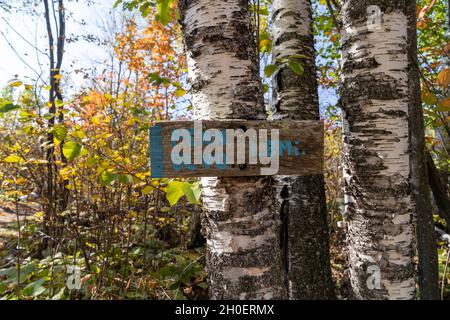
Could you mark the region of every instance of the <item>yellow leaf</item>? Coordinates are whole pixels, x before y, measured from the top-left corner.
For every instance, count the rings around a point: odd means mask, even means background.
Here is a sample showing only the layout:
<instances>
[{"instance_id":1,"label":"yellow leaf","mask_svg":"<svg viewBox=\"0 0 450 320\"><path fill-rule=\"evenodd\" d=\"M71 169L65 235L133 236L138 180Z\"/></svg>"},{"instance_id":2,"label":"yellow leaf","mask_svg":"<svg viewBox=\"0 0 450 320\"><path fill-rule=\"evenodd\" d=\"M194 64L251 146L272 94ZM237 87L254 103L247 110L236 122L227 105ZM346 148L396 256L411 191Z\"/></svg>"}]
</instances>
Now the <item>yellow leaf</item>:
<instances>
[{"instance_id":1,"label":"yellow leaf","mask_svg":"<svg viewBox=\"0 0 450 320\"><path fill-rule=\"evenodd\" d=\"M178 88L177 90L176 88L175 95L175 96L179 98L183 96L187 93L186 90L182 89L183 88Z\"/></svg>"},{"instance_id":2,"label":"yellow leaf","mask_svg":"<svg viewBox=\"0 0 450 320\"><path fill-rule=\"evenodd\" d=\"M269 46L271 42L270 39L265 39L260 41L260 45L261 47L265 47Z\"/></svg>"},{"instance_id":3,"label":"yellow leaf","mask_svg":"<svg viewBox=\"0 0 450 320\"><path fill-rule=\"evenodd\" d=\"M62 179L65 180L69 180L75 173L75 172L72 167L68 166L60 170L59 173Z\"/></svg>"},{"instance_id":4,"label":"yellow leaf","mask_svg":"<svg viewBox=\"0 0 450 320\"><path fill-rule=\"evenodd\" d=\"M39 159L38 160L34 160L33 159L32 164L41 164L39 165L47 164L48 162L47 160Z\"/></svg>"},{"instance_id":5,"label":"yellow leaf","mask_svg":"<svg viewBox=\"0 0 450 320\"><path fill-rule=\"evenodd\" d=\"M95 116L91 118L91 120L92 124L97 125L101 124L100 123L99 117L97 116Z\"/></svg>"},{"instance_id":6,"label":"yellow leaf","mask_svg":"<svg viewBox=\"0 0 450 320\"><path fill-rule=\"evenodd\" d=\"M11 87L18 87L22 85L23 84L22 82L18 80L15 80L9 83L10 88Z\"/></svg>"},{"instance_id":7,"label":"yellow leaf","mask_svg":"<svg viewBox=\"0 0 450 320\"><path fill-rule=\"evenodd\" d=\"M39 218L43 217L44 216L44 212L42 211L38 212L37 211L34 215L34 217Z\"/></svg>"},{"instance_id":8,"label":"yellow leaf","mask_svg":"<svg viewBox=\"0 0 450 320\"><path fill-rule=\"evenodd\" d=\"M16 184L19 185L24 185L28 180L22 177L20 177L16 180Z\"/></svg>"},{"instance_id":9,"label":"yellow leaf","mask_svg":"<svg viewBox=\"0 0 450 320\"><path fill-rule=\"evenodd\" d=\"M3 160L6 162L9 163L23 163L25 160L19 156L15 155L11 155L7 157Z\"/></svg>"},{"instance_id":10,"label":"yellow leaf","mask_svg":"<svg viewBox=\"0 0 450 320\"><path fill-rule=\"evenodd\" d=\"M154 180L153 179L152 184L154 187L157 187L161 184L160 183L158 180Z\"/></svg>"},{"instance_id":11,"label":"yellow leaf","mask_svg":"<svg viewBox=\"0 0 450 320\"><path fill-rule=\"evenodd\" d=\"M151 186L146 186L146 187L142 189L141 193L145 195L147 195L151 193L153 193L151 192L155 189Z\"/></svg>"},{"instance_id":12,"label":"yellow leaf","mask_svg":"<svg viewBox=\"0 0 450 320\"><path fill-rule=\"evenodd\" d=\"M86 245L91 248L96 248L96 245L93 243L89 242L85 242Z\"/></svg>"}]
</instances>

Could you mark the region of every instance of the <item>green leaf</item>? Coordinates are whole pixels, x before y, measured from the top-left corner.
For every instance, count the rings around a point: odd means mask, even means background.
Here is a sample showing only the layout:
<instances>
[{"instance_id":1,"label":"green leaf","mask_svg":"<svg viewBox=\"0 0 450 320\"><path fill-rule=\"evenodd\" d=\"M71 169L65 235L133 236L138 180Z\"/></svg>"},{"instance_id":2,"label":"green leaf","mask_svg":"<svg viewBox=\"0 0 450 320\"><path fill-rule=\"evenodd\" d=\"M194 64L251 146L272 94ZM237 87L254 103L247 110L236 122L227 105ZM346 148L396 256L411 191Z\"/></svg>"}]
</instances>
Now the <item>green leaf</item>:
<instances>
[{"instance_id":1,"label":"green leaf","mask_svg":"<svg viewBox=\"0 0 450 320\"><path fill-rule=\"evenodd\" d=\"M184 194L183 189L184 182L174 181L172 181L168 186L166 194L166 197L169 202L171 206L175 205L183 195Z\"/></svg>"},{"instance_id":2,"label":"green leaf","mask_svg":"<svg viewBox=\"0 0 450 320\"><path fill-rule=\"evenodd\" d=\"M186 182L186 183L183 184L182 189L184 194L190 203L195 204L199 204L199 202L201 194L200 184L198 183L190 184Z\"/></svg>"},{"instance_id":3,"label":"green leaf","mask_svg":"<svg viewBox=\"0 0 450 320\"><path fill-rule=\"evenodd\" d=\"M47 120L50 120L54 118L55 116L55 114L53 113L47 113L41 116L43 117L43 118Z\"/></svg>"},{"instance_id":4,"label":"green leaf","mask_svg":"<svg viewBox=\"0 0 450 320\"><path fill-rule=\"evenodd\" d=\"M4 102L0 104L0 113L6 113L20 108L21 107L10 102Z\"/></svg>"},{"instance_id":5,"label":"green leaf","mask_svg":"<svg viewBox=\"0 0 450 320\"><path fill-rule=\"evenodd\" d=\"M45 278L41 278L29 284L23 289L23 293L24 295L36 297L43 293L43 292L47 289L41 285L45 282Z\"/></svg>"},{"instance_id":6,"label":"green leaf","mask_svg":"<svg viewBox=\"0 0 450 320\"><path fill-rule=\"evenodd\" d=\"M82 147L79 143L73 141L69 141L65 143L63 147L63 154L66 158L67 160L71 161L73 160L80 155Z\"/></svg>"},{"instance_id":7,"label":"green leaf","mask_svg":"<svg viewBox=\"0 0 450 320\"><path fill-rule=\"evenodd\" d=\"M131 175L127 174L121 174L119 177L119 181L124 184L132 184L132 182L133 180Z\"/></svg>"},{"instance_id":8,"label":"green leaf","mask_svg":"<svg viewBox=\"0 0 450 320\"><path fill-rule=\"evenodd\" d=\"M62 100L58 99L55 100L55 105L59 107L63 106L64 102Z\"/></svg>"},{"instance_id":9,"label":"green leaf","mask_svg":"<svg viewBox=\"0 0 450 320\"><path fill-rule=\"evenodd\" d=\"M114 3L113 8L115 8L124 1L122 0L118 0Z\"/></svg>"},{"instance_id":10,"label":"green leaf","mask_svg":"<svg viewBox=\"0 0 450 320\"><path fill-rule=\"evenodd\" d=\"M53 133L55 138L59 141L63 141L66 137L68 133L68 128L63 125L57 125L53 127Z\"/></svg>"},{"instance_id":11,"label":"green leaf","mask_svg":"<svg viewBox=\"0 0 450 320\"><path fill-rule=\"evenodd\" d=\"M290 67L293 72L299 75L303 75L304 71L303 65L299 62L292 60L288 62L288 66Z\"/></svg>"},{"instance_id":12,"label":"green leaf","mask_svg":"<svg viewBox=\"0 0 450 320\"><path fill-rule=\"evenodd\" d=\"M170 83L170 81L168 78L162 77L157 73L150 73L148 77L154 85L158 85L158 86L162 84L167 85L171 84Z\"/></svg>"},{"instance_id":13,"label":"green leaf","mask_svg":"<svg viewBox=\"0 0 450 320\"><path fill-rule=\"evenodd\" d=\"M152 3L148 2L146 2L139 7L139 11L140 11L143 18L147 17L151 12L152 7Z\"/></svg>"},{"instance_id":14,"label":"green leaf","mask_svg":"<svg viewBox=\"0 0 450 320\"><path fill-rule=\"evenodd\" d=\"M167 25L171 20L170 13L170 5L172 1L173 0L158 0L158 6L157 4L158 12L157 17L156 17L158 21L160 21L163 25Z\"/></svg>"},{"instance_id":15,"label":"green leaf","mask_svg":"<svg viewBox=\"0 0 450 320\"><path fill-rule=\"evenodd\" d=\"M99 162L99 157L95 156L91 157L88 157L86 161L86 163L88 167L92 167L95 164Z\"/></svg>"},{"instance_id":16,"label":"green leaf","mask_svg":"<svg viewBox=\"0 0 450 320\"><path fill-rule=\"evenodd\" d=\"M269 64L271 65L267 65L264 69L264 75L269 78L270 77L279 69L279 67L275 65Z\"/></svg>"},{"instance_id":17,"label":"green leaf","mask_svg":"<svg viewBox=\"0 0 450 320\"><path fill-rule=\"evenodd\" d=\"M117 179L118 176L112 172L106 170L102 172L99 178L99 181L101 184L106 186L111 185L112 182Z\"/></svg>"}]
</instances>

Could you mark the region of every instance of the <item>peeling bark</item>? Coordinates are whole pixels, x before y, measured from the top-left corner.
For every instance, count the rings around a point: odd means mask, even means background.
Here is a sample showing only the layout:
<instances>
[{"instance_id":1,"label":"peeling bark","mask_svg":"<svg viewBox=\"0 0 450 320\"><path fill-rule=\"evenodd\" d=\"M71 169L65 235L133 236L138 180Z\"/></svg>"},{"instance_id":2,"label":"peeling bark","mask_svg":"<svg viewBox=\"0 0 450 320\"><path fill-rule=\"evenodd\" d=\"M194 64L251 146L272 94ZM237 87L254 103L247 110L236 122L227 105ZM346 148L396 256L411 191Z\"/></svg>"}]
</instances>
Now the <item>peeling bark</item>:
<instances>
[{"instance_id":1,"label":"peeling bark","mask_svg":"<svg viewBox=\"0 0 450 320\"><path fill-rule=\"evenodd\" d=\"M340 94L344 117L344 144L345 216L348 223L348 237L350 276L353 292L356 299L413 299L415 295L415 269L413 263L414 248L413 243L413 209L410 186L410 166L408 121L409 107L409 65L407 41L408 37L408 22L406 2L386 0L345 0L342 4L342 70ZM381 28L373 31L367 29L367 8L371 5L378 5L383 13ZM371 286L368 282L377 277L376 271L378 267L380 271L380 285Z\"/></svg>"},{"instance_id":2,"label":"peeling bark","mask_svg":"<svg viewBox=\"0 0 450 320\"><path fill-rule=\"evenodd\" d=\"M283 297L283 292L280 269L279 238L278 239L279 220L273 205L272 177L251 177L249 178L203 178L202 183L204 190L203 202L205 211L204 228L207 244L207 266L209 277L211 299L279 299ZM248 2L243 0L181 0L179 4L185 45L187 52L189 77L192 84L192 98L195 120L208 120L243 119L249 120L264 119L265 115L261 85L257 72L257 62L254 50L253 32Z\"/></svg>"},{"instance_id":3,"label":"peeling bark","mask_svg":"<svg viewBox=\"0 0 450 320\"><path fill-rule=\"evenodd\" d=\"M279 176L275 178L278 198L277 205L280 212L282 227L280 235L282 248L283 265L286 276L286 285L288 293L290 299L329 299L335 297L331 274L329 250L329 238L325 194L324 175L313 176ZM273 33L273 60L290 59L294 56L302 55L306 58L299 59L304 68L304 73L300 75L296 74L287 66L282 67L274 74L273 87L274 104L273 113L273 119L314 120L319 120L319 112L314 43L312 28L312 9L310 0L274 0L272 8Z\"/></svg>"}]
</instances>

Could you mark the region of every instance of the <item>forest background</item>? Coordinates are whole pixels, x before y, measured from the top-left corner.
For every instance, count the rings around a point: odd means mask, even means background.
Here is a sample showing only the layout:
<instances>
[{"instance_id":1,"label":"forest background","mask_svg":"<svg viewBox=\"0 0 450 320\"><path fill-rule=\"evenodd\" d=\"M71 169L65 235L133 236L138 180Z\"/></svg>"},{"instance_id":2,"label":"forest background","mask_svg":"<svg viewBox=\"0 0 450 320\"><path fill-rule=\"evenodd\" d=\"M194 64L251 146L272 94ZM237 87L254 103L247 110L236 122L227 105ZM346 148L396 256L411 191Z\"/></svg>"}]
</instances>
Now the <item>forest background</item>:
<instances>
[{"instance_id":1,"label":"forest background","mask_svg":"<svg viewBox=\"0 0 450 320\"><path fill-rule=\"evenodd\" d=\"M57 1L50 1L47 9L41 1L26 0L10 2L0 0L0 138L0 297L7 299L202 299L208 298L208 289L203 238L200 231L201 187L198 181L179 179L150 179L148 169L148 128L157 120L191 119L192 114L189 83L180 27L177 22L176 0L161 0L154 6L145 1L64 1L64 16ZM341 115L336 92L340 73L340 47L339 24L336 20L339 2L315 0L313 4L321 118L325 119L325 168L328 220L331 236L331 264L338 298L348 297L347 260L345 246L345 225L343 219ZM426 126L426 141L442 180L448 181L449 163L448 114L450 107L447 89L450 82L447 2L420 0L417 7L419 60L422 80L422 97ZM271 77L275 69L271 60L270 1L255 1L251 5L258 36L261 75L264 82L266 104L271 103ZM439 276L442 299L450 299L449 244L444 238L439 243ZM435 225L444 235L450 231L435 205ZM58 41L61 31L65 33L65 43ZM48 185L55 187L47 193ZM301 66L294 66L301 73Z\"/></svg>"}]
</instances>

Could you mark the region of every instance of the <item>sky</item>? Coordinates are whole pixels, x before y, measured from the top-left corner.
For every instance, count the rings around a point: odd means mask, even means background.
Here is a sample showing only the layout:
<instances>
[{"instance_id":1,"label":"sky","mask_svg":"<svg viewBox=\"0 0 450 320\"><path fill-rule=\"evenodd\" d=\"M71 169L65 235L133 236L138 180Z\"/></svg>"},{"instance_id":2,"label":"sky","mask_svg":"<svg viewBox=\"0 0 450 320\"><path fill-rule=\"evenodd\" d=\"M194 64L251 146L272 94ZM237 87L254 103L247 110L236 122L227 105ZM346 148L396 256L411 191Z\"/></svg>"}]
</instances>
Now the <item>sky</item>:
<instances>
[{"instance_id":1,"label":"sky","mask_svg":"<svg viewBox=\"0 0 450 320\"><path fill-rule=\"evenodd\" d=\"M48 46L46 32L45 21L42 14L43 10L42 2L40 0L35 10L40 14L36 18L29 14L13 12L8 13L0 8L0 88L6 85L8 81L16 77L26 83L38 77L42 73L43 79L47 78L48 68L45 63L49 60L43 53L38 53L34 47L39 47L43 52ZM114 0L96 0L93 4L88 6L86 1L65 1L68 14L66 30L67 39L76 36L93 34L98 36L102 35L100 25L107 19L113 6ZM90 68L94 65L94 61L104 61L107 57L106 52L95 43L80 40L80 41L67 43L62 68L66 73L66 78L78 86L84 81L81 73L75 73L75 69ZM42 70L38 66L43 65Z\"/></svg>"}]
</instances>

